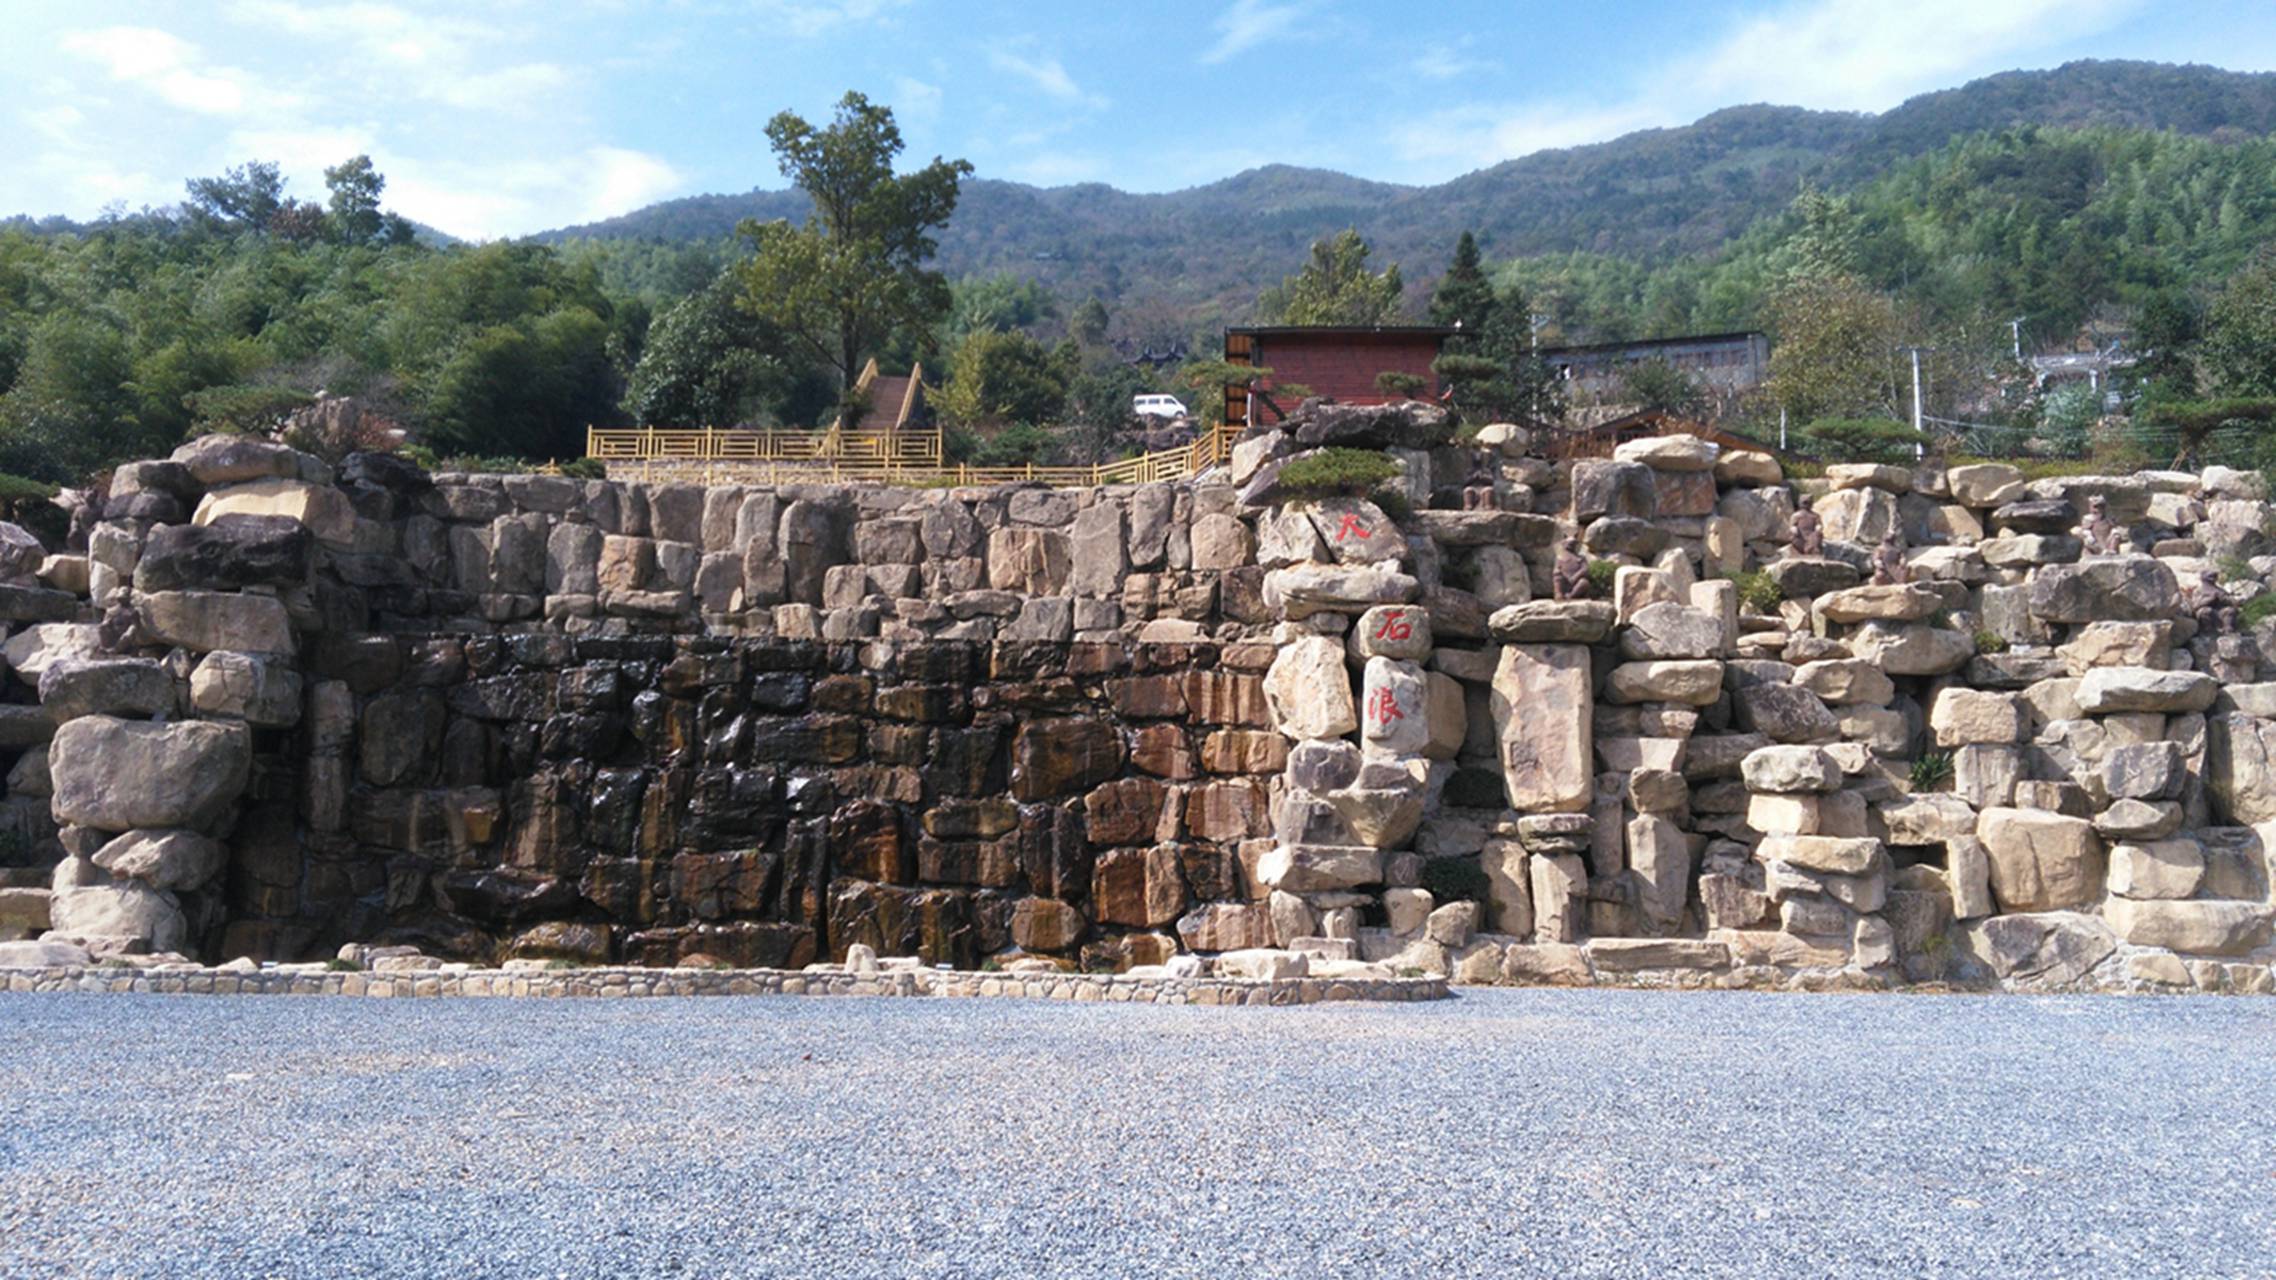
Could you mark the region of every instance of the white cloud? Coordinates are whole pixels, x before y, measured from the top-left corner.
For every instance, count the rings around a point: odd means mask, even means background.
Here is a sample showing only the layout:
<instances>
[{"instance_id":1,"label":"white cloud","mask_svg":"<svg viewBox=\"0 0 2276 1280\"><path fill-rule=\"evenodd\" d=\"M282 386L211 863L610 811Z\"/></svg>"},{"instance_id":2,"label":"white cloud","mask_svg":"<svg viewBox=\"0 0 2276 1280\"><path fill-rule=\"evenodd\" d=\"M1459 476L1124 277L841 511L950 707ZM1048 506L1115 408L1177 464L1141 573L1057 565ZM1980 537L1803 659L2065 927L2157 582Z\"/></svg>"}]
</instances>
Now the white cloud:
<instances>
[{"instance_id":1,"label":"white cloud","mask_svg":"<svg viewBox=\"0 0 2276 1280\"><path fill-rule=\"evenodd\" d=\"M1060 100L1087 105L1095 108L1105 106L1107 101L1103 97L1085 92L1073 79L1057 58L1044 57L1026 58L1000 49L990 53L990 63L997 69L1025 80L1047 95Z\"/></svg>"},{"instance_id":2,"label":"white cloud","mask_svg":"<svg viewBox=\"0 0 2276 1280\"><path fill-rule=\"evenodd\" d=\"M2145 0L1914 0L1899 6L1880 0L1798 0L1775 13L1743 22L1706 49L1641 67L1636 92L1587 105L1545 101L1484 103L1429 113L1391 129L1401 155L1412 166L1444 177L1444 166L1481 167L1544 149L1602 142L1637 129L1681 124L1732 103L1766 101L1829 110L1884 110L1915 94L1950 85L1958 77L2002 69L2029 52L2102 31L2143 6Z\"/></svg>"},{"instance_id":3,"label":"white cloud","mask_svg":"<svg viewBox=\"0 0 2276 1280\"><path fill-rule=\"evenodd\" d=\"M891 104L897 116L915 121L931 121L939 118L943 102L943 90L937 85L903 75L895 77L892 87L893 95Z\"/></svg>"},{"instance_id":4,"label":"white cloud","mask_svg":"<svg viewBox=\"0 0 2276 1280\"><path fill-rule=\"evenodd\" d=\"M115 80L144 87L175 107L199 113L225 116L245 113L254 97L246 74L228 66L206 66L197 47L163 30L145 27L118 26L100 29L65 33L60 43L66 51L101 64Z\"/></svg>"},{"instance_id":5,"label":"white cloud","mask_svg":"<svg viewBox=\"0 0 2276 1280\"><path fill-rule=\"evenodd\" d=\"M790 34L802 38L811 38L843 26L874 22L906 4L908 0L760 0L756 7L785 27Z\"/></svg>"},{"instance_id":6,"label":"white cloud","mask_svg":"<svg viewBox=\"0 0 2276 1280\"><path fill-rule=\"evenodd\" d=\"M1200 59L1201 63L1211 65L1225 62L1272 39L1292 33L1304 12L1300 3L1274 4L1261 0L1235 0L1234 4L1213 23L1219 37Z\"/></svg>"},{"instance_id":7,"label":"white cloud","mask_svg":"<svg viewBox=\"0 0 2276 1280\"><path fill-rule=\"evenodd\" d=\"M581 218L586 222L616 215L644 206L668 194L683 184L684 177L662 158L644 152L608 146L596 146L587 151L585 158L593 171L587 184L591 191Z\"/></svg>"},{"instance_id":8,"label":"white cloud","mask_svg":"<svg viewBox=\"0 0 2276 1280\"><path fill-rule=\"evenodd\" d=\"M1408 63L1409 69L1415 74L1431 80L1446 81L1483 71L1488 66L1484 62L1464 56L1454 45L1440 44L1427 47Z\"/></svg>"},{"instance_id":9,"label":"white cloud","mask_svg":"<svg viewBox=\"0 0 2276 1280\"><path fill-rule=\"evenodd\" d=\"M1100 180L1112 170L1106 158L1094 153L1054 150L1036 153L1012 162L1004 168L1005 173L1017 180L1041 186L1053 186Z\"/></svg>"},{"instance_id":10,"label":"white cloud","mask_svg":"<svg viewBox=\"0 0 2276 1280\"><path fill-rule=\"evenodd\" d=\"M1689 68L1698 92L1720 101L1755 100L1775 95L1776 101L1829 109L1881 110L1922 89L1946 84L1951 77L2025 50L2090 33L2139 7L2139 0L1912 0L1900 5L1878 0L1816 0L1744 24Z\"/></svg>"}]
</instances>

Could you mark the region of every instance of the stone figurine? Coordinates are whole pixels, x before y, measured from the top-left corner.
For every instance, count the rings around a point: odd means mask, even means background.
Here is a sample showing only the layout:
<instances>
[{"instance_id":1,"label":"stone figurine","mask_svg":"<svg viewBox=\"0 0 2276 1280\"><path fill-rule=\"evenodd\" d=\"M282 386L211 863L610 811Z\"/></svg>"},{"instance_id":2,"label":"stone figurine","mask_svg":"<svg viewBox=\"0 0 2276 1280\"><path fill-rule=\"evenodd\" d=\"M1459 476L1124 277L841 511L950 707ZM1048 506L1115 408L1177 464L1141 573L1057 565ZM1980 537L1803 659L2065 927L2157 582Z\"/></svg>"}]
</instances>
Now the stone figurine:
<instances>
[{"instance_id":1,"label":"stone figurine","mask_svg":"<svg viewBox=\"0 0 2276 1280\"><path fill-rule=\"evenodd\" d=\"M1593 593L1588 571L1588 560L1580 553L1580 537L1576 534L1567 537L1554 562L1552 578L1553 596L1557 601L1587 599Z\"/></svg>"},{"instance_id":2,"label":"stone figurine","mask_svg":"<svg viewBox=\"0 0 2276 1280\"><path fill-rule=\"evenodd\" d=\"M1474 453L1462 493L1462 505L1464 510L1493 510L1499 507L1495 483L1498 469L1496 461L1490 453L1481 450Z\"/></svg>"},{"instance_id":3,"label":"stone figurine","mask_svg":"<svg viewBox=\"0 0 2276 1280\"><path fill-rule=\"evenodd\" d=\"M2202 572L2197 586L2190 593L2190 601L2199 636L2213 638L2234 635L2239 629L2241 613L2233 597L2220 586L2217 573L2209 569Z\"/></svg>"},{"instance_id":4,"label":"stone figurine","mask_svg":"<svg viewBox=\"0 0 2276 1280\"><path fill-rule=\"evenodd\" d=\"M2088 500L2087 514L2075 531L2087 555L2106 555L2119 553L2125 547L2125 530L2109 518L2106 498L2101 495L2091 495Z\"/></svg>"},{"instance_id":5,"label":"stone figurine","mask_svg":"<svg viewBox=\"0 0 2276 1280\"><path fill-rule=\"evenodd\" d=\"M1790 523L1791 528L1789 552L1792 557L1815 558L1822 556L1824 539L1822 520L1806 499L1801 502Z\"/></svg>"},{"instance_id":6,"label":"stone figurine","mask_svg":"<svg viewBox=\"0 0 2276 1280\"><path fill-rule=\"evenodd\" d=\"M1904 557L1904 548L1898 529L1892 528L1883 537L1873 556L1873 573L1871 581L1876 585L1898 585L1908 582L1908 569Z\"/></svg>"}]
</instances>

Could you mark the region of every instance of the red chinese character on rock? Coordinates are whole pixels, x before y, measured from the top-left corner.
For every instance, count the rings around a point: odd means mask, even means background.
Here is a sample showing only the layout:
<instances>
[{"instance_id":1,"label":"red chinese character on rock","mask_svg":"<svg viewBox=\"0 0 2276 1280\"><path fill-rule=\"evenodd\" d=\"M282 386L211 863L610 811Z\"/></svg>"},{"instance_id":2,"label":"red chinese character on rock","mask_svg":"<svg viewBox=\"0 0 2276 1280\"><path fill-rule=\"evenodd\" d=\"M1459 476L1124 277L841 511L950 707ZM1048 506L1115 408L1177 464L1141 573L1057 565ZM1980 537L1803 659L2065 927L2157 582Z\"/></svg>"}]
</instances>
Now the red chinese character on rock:
<instances>
[{"instance_id":1,"label":"red chinese character on rock","mask_svg":"<svg viewBox=\"0 0 2276 1280\"><path fill-rule=\"evenodd\" d=\"M1391 689L1386 686L1376 688L1370 699L1367 710L1368 718L1377 724L1387 726L1394 720L1404 718Z\"/></svg>"},{"instance_id":2,"label":"red chinese character on rock","mask_svg":"<svg viewBox=\"0 0 2276 1280\"><path fill-rule=\"evenodd\" d=\"M1335 535L1336 542L1344 542L1354 535L1363 539L1371 538L1372 534L1355 513L1345 513Z\"/></svg>"},{"instance_id":3,"label":"red chinese character on rock","mask_svg":"<svg viewBox=\"0 0 2276 1280\"><path fill-rule=\"evenodd\" d=\"M1383 640L1402 641L1410 639L1413 633L1412 623L1403 612L1394 611L1383 615L1373 633L1373 639Z\"/></svg>"}]
</instances>

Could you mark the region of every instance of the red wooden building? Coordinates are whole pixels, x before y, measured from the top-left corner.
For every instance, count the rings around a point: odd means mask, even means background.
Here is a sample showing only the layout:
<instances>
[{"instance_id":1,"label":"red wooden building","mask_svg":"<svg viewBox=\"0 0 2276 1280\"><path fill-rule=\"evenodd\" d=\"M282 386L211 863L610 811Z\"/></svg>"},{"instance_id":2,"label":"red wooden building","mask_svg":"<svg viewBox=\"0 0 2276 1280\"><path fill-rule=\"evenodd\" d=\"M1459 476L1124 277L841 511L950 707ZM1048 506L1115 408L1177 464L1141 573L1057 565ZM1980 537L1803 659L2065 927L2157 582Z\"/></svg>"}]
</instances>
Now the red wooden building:
<instances>
[{"instance_id":1,"label":"red wooden building","mask_svg":"<svg viewBox=\"0 0 2276 1280\"><path fill-rule=\"evenodd\" d=\"M1378 389L1375 378L1383 372L1409 373L1423 379L1425 398L1435 398L1442 388L1432 366L1454 328L1442 326L1260 326L1227 329L1223 356L1228 363L1269 368L1272 372L1253 387L1227 386L1224 421L1232 428L1280 421L1296 408L1297 396L1278 392L1289 385L1348 404L1384 403L1393 398Z\"/></svg>"}]
</instances>

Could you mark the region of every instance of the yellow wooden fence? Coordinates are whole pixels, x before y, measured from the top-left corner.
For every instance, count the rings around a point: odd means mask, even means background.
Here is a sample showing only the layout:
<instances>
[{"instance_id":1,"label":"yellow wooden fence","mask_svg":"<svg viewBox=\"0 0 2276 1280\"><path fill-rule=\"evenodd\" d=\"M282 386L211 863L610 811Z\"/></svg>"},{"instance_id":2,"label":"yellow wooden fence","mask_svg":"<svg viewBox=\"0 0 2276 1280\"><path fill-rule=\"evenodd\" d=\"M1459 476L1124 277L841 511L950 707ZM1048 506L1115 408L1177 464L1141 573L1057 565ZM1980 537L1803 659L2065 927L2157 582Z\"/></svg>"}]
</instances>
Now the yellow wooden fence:
<instances>
[{"instance_id":1,"label":"yellow wooden fence","mask_svg":"<svg viewBox=\"0 0 2276 1280\"><path fill-rule=\"evenodd\" d=\"M988 485L1037 481L1061 487L1133 484L1188 478L1226 460L1230 450L1230 434L1220 426L1185 446L1096 465L987 467L945 462L942 431L843 430L793 431L766 429L588 429L587 456L611 465L623 464L636 479L699 475L702 479L763 484L801 482Z\"/></svg>"}]
</instances>

